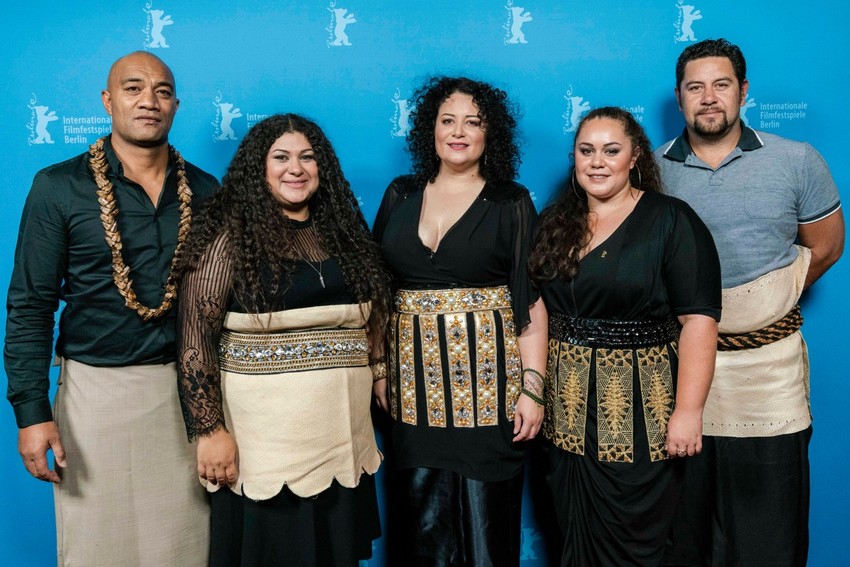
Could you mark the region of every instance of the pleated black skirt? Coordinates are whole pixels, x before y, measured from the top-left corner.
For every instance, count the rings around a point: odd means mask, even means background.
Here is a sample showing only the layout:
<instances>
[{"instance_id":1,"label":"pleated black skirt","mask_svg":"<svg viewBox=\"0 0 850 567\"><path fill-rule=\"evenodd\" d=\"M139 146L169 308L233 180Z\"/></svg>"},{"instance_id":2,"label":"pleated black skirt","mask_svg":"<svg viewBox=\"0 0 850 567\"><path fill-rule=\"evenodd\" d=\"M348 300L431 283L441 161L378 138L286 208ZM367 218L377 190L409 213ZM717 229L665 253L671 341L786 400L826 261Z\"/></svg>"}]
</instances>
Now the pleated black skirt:
<instances>
[{"instance_id":1,"label":"pleated black skirt","mask_svg":"<svg viewBox=\"0 0 850 567\"><path fill-rule=\"evenodd\" d=\"M681 489L683 473L681 460L651 462L648 457L633 463L603 462L598 460L595 451L582 455L573 454L547 443L545 447L549 468L547 477L551 488L559 524L565 540L560 565L564 567L614 567L633 566L648 567L661 565L666 541L674 516Z\"/></svg>"}]
</instances>

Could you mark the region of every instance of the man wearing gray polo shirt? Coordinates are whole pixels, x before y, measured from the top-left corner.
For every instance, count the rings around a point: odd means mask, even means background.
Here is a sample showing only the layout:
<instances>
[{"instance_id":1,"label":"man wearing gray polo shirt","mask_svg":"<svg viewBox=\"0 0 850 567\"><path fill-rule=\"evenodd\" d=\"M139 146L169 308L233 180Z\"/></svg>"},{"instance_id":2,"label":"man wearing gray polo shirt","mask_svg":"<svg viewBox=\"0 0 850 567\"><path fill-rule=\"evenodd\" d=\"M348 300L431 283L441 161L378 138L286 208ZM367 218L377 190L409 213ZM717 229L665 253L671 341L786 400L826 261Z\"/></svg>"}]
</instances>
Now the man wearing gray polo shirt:
<instances>
[{"instance_id":1,"label":"man wearing gray polo shirt","mask_svg":"<svg viewBox=\"0 0 850 567\"><path fill-rule=\"evenodd\" d=\"M675 93L687 127L683 135L663 145L656 153L667 192L690 203L710 229L720 256L723 285L723 305L715 378L704 410L704 453L687 462L684 496L667 554L666 565L805 566L808 546L809 469L808 444L811 434L807 348L799 332L801 319L797 303L803 290L816 281L843 254L844 223L837 189L822 157L809 145L743 127L738 113L747 95L746 63L739 48L725 40L704 40L685 49L677 61Z\"/></svg>"}]
</instances>

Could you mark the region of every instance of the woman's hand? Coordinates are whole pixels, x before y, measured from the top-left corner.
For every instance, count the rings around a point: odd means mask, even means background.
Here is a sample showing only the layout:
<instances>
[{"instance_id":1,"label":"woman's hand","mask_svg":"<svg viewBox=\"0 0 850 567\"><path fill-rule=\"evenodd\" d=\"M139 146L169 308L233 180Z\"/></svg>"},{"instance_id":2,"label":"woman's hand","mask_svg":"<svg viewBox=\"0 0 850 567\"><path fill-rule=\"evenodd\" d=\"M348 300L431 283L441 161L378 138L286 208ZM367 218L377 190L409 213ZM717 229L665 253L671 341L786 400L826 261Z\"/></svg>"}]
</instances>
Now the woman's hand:
<instances>
[{"instance_id":1,"label":"woman's hand","mask_svg":"<svg viewBox=\"0 0 850 567\"><path fill-rule=\"evenodd\" d=\"M682 326L679 341L678 381L675 408L667 425L667 451L670 456L681 457L692 456L702 451L702 415L714 371L716 352L717 330L717 321L705 315L690 314L677 317Z\"/></svg>"},{"instance_id":2,"label":"woman's hand","mask_svg":"<svg viewBox=\"0 0 850 567\"><path fill-rule=\"evenodd\" d=\"M389 412L388 391L388 381L386 377L382 379L379 379L373 382L373 393L379 407L386 412Z\"/></svg>"},{"instance_id":3,"label":"woman's hand","mask_svg":"<svg viewBox=\"0 0 850 567\"><path fill-rule=\"evenodd\" d=\"M516 405L514 425L514 442L530 440L536 436L540 429L544 415L544 408L536 402L524 394L521 394Z\"/></svg>"},{"instance_id":4,"label":"woman's hand","mask_svg":"<svg viewBox=\"0 0 850 567\"><path fill-rule=\"evenodd\" d=\"M198 475L214 485L231 485L235 483L239 475L237 446L232 436L223 426L219 426L212 434L199 438L197 448Z\"/></svg>"},{"instance_id":5,"label":"woman's hand","mask_svg":"<svg viewBox=\"0 0 850 567\"><path fill-rule=\"evenodd\" d=\"M682 409L675 409L669 420L667 428L667 451L669 456L678 457L693 456L700 453L702 449L702 411L690 411Z\"/></svg>"}]
</instances>

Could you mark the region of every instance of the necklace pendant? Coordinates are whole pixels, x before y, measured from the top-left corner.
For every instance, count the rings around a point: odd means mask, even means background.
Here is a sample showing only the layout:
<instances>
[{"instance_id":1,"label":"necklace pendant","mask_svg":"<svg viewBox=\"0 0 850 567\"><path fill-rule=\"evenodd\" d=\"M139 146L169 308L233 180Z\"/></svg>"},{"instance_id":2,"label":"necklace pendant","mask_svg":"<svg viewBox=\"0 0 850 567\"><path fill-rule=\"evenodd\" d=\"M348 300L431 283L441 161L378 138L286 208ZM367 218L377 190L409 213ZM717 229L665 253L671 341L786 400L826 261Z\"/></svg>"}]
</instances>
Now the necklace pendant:
<instances>
[{"instance_id":1,"label":"necklace pendant","mask_svg":"<svg viewBox=\"0 0 850 567\"><path fill-rule=\"evenodd\" d=\"M324 290L325 286L326 288L325 283L323 276L320 273L319 276L319 280L321 285Z\"/></svg>"}]
</instances>

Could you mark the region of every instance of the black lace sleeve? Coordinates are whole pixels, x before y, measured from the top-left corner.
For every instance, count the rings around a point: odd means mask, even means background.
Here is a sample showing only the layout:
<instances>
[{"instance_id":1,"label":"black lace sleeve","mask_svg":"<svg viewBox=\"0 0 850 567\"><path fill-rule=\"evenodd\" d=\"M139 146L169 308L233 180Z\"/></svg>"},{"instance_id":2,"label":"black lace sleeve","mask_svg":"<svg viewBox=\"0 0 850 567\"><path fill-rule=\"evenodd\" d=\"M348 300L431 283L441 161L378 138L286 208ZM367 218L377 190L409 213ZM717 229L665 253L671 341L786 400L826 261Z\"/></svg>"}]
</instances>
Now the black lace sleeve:
<instances>
[{"instance_id":1,"label":"black lace sleeve","mask_svg":"<svg viewBox=\"0 0 850 567\"><path fill-rule=\"evenodd\" d=\"M187 432L190 441L211 433L217 428L225 425L222 404L218 350L220 334L233 283L232 267L227 250L227 238L219 237L209 248L201 259L197 268L184 275L179 288L177 345L178 353L178 391Z\"/></svg>"}]
</instances>

